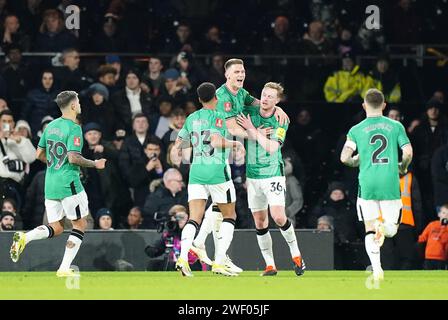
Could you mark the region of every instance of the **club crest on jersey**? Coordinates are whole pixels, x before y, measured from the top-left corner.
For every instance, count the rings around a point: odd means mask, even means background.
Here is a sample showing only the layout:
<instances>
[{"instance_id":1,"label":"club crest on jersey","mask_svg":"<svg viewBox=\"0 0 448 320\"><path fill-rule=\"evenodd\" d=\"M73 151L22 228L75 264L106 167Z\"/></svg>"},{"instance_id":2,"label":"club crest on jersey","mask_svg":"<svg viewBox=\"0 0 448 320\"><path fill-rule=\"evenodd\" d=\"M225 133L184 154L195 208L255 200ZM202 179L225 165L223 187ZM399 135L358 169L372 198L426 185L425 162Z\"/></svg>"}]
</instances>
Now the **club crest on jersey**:
<instances>
[{"instance_id":1,"label":"club crest on jersey","mask_svg":"<svg viewBox=\"0 0 448 320\"><path fill-rule=\"evenodd\" d=\"M227 112L231 111L232 106L231 102L225 102L224 105L225 111Z\"/></svg>"},{"instance_id":2,"label":"club crest on jersey","mask_svg":"<svg viewBox=\"0 0 448 320\"><path fill-rule=\"evenodd\" d=\"M217 118L215 122L216 127L221 128L222 128L223 122L223 120L219 118Z\"/></svg>"},{"instance_id":3,"label":"club crest on jersey","mask_svg":"<svg viewBox=\"0 0 448 320\"><path fill-rule=\"evenodd\" d=\"M80 147L81 145L81 138L79 137L74 137L74 145Z\"/></svg>"}]
</instances>

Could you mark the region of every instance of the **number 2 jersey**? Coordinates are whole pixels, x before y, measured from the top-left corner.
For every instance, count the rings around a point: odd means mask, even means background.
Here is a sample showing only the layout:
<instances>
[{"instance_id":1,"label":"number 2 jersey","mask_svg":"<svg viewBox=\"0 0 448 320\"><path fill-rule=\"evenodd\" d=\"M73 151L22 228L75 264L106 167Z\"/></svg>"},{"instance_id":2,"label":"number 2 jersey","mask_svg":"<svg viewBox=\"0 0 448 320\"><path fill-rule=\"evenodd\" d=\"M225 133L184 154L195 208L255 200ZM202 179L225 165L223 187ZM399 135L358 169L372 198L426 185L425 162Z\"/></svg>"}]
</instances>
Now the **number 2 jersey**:
<instances>
[{"instance_id":1,"label":"number 2 jersey","mask_svg":"<svg viewBox=\"0 0 448 320\"><path fill-rule=\"evenodd\" d=\"M367 200L395 200L401 198L399 183L398 156L398 149L410 143L403 126L400 122L381 116L377 117L368 117L357 125L351 128L347 136L347 145L355 150L358 149L360 163L358 197Z\"/></svg>"},{"instance_id":2,"label":"number 2 jersey","mask_svg":"<svg viewBox=\"0 0 448 320\"><path fill-rule=\"evenodd\" d=\"M69 163L68 158L68 152L76 152L81 153L83 142L83 136L81 127L71 120L60 117L50 122L44 131L40 139L38 146L46 151L47 164L47 168L45 180L45 199L58 200L80 193L84 190L80 180L80 167Z\"/></svg>"},{"instance_id":3,"label":"number 2 jersey","mask_svg":"<svg viewBox=\"0 0 448 320\"><path fill-rule=\"evenodd\" d=\"M211 145L211 134L218 134L223 137L226 137L226 132L225 115L216 111L203 108L188 116L184 125L177 136L184 141L190 141L193 149L193 160L190 169L189 180L189 184L200 184L204 185L219 184L229 181L231 176L228 164L229 149L213 148Z\"/></svg>"}]
</instances>

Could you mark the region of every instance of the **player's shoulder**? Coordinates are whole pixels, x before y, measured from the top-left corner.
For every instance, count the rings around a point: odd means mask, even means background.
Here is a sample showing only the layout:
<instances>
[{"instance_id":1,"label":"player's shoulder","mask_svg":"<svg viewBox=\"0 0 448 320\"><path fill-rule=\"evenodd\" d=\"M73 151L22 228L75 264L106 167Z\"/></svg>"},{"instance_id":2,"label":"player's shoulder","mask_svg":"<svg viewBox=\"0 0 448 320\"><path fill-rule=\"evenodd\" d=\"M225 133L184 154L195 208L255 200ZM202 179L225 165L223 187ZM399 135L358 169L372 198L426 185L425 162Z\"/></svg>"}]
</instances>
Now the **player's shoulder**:
<instances>
[{"instance_id":1,"label":"player's shoulder","mask_svg":"<svg viewBox=\"0 0 448 320\"><path fill-rule=\"evenodd\" d=\"M224 83L223 85L222 85L216 90L216 94L219 100L219 98L224 98L230 96L230 94L228 90L226 88Z\"/></svg>"}]
</instances>

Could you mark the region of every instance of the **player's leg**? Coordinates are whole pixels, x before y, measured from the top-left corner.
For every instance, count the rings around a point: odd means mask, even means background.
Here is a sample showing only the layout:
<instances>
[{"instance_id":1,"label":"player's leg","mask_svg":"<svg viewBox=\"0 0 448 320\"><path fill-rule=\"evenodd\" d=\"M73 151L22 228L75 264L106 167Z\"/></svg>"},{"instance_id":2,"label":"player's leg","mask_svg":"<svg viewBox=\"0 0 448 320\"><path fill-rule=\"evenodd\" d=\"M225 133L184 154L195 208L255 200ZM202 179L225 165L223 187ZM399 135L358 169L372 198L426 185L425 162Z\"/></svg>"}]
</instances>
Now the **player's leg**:
<instances>
[{"instance_id":1,"label":"player's leg","mask_svg":"<svg viewBox=\"0 0 448 320\"><path fill-rule=\"evenodd\" d=\"M366 233L365 240L365 248L370 260L372 268L373 273L375 280L381 280L384 276L383 271L381 265L380 252L380 248L382 244L376 237L378 233L378 219L380 216L380 208L378 202L374 200L365 200L358 197L357 204L357 209L358 217L359 221L363 221L365 226Z\"/></svg>"},{"instance_id":2,"label":"player's leg","mask_svg":"<svg viewBox=\"0 0 448 320\"><path fill-rule=\"evenodd\" d=\"M13 236L13 242L11 246L10 252L10 256L13 262L17 262L26 245L32 241L50 238L56 236L60 235L63 231L63 225L61 221L65 215L63 210L61 201L51 200L45 200L45 205L48 219L49 223L46 225L41 225L26 233L22 232L15 232Z\"/></svg>"},{"instance_id":3,"label":"player's leg","mask_svg":"<svg viewBox=\"0 0 448 320\"><path fill-rule=\"evenodd\" d=\"M384 229L384 233L385 237L391 238L391 237L395 236L398 230L399 225L401 221L402 211L402 202L400 198L396 200L387 200L379 201L379 206L380 206L384 222L383 223Z\"/></svg>"},{"instance_id":4,"label":"player's leg","mask_svg":"<svg viewBox=\"0 0 448 320\"><path fill-rule=\"evenodd\" d=\"M265 276L276 276L277 272L273 254L271 233L270 235L268 226L269 222L267 209L251 209L253 217L255 224L257 236L257 241L264 260L266 265L264 272L260 275Z\"/></svg>"},{"instance_id":5,"label":"player's leg","mask_svg":"<svg viewBox=\"0 0 448 320\"><path fill-rule=\"evenodd\" d=\"M83 191L75 195L66 198L62 200L62 205L66 214L68 219L71 220L72 226L72 230L67 240L64 255L60 266L57 272L57 277L74 276L78 276L71 267L73 261L76 256L83 241L85 231L87 226L87 222L85 218L89 212L87 194Z\"/></svg>"},{"instance_id":6,"label":"player's leg","mask_svg":"<svg viewBox=\"0 0 448 320\"><path fill-rule=\"evenodd\" d=\"M201 262L205 263L211 266L212 262L208 256L206 251L205 244L206 239L211 232L214 231L217 218L217 214L215 210L213 210L214 204L211 204L206 211L198 234L194 240L190 250L193 254L197 256ZM216 245L215 247L215 253L216 251Z\"/></svg>"},{"instance_id":7,"label":"player's leg","mask_svg":"<svg viewBox=\"0 0 448 320\"><path fill-rule=\"evenodd\" d=\"M181 271L183 276L193 276L188 261L188 254L191 248L200 224L204 215L205 207L209 194L205 186L197 184L188 184L189 209L190 213L189 219L182 231L181 238L181 251L180 256L175 266L176 270Z\"/></svg>"}]
</instances>

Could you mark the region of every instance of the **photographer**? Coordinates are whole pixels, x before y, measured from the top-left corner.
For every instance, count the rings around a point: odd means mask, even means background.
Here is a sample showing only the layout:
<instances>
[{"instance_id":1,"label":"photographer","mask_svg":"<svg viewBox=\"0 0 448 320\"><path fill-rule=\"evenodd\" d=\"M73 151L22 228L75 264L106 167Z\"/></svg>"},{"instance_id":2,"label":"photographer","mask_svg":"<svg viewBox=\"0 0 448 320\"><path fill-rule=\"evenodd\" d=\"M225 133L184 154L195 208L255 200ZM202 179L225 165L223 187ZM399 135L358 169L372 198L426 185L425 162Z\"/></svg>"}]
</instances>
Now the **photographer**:
<instances>
[{"instance_id":1,"label":"photographer","mask_svg":"<svg viewBox=\"0 0 448 320\"><path fill-rule=\"evenodd\" d=\"M26 165L35 161L36 157L36 150L29 139L23 137L14 131L15 125L12 112L9 110L5 110L0 113L0 152L2 160L0 164L0 196L5 197L11 197L15 199L20 209L22 200L21 198L22 188L21 184L23 181L25 174Z\"/></svg>"},{"instance_id":2,"label":"photographer","mask_svg":"<svg viewBox=\"0 0 448 320\"><path fill-rule=\"evenodd\" d=\"M180 254L181 246L181 233L183 228L188 220L188 214L186 208L181 205L174 205L169 211L167 216L166 213L156 214L156 218L159 223L159 227L158 231L162 233L161 238L153 244L149 245L145 248L145 252L150 258L147 268L148 271L174 271L175 263ZM202 266L194 255L189 254L189 263L194 264L191 269L202 270Z\"/></svg>"}]
</instances>

